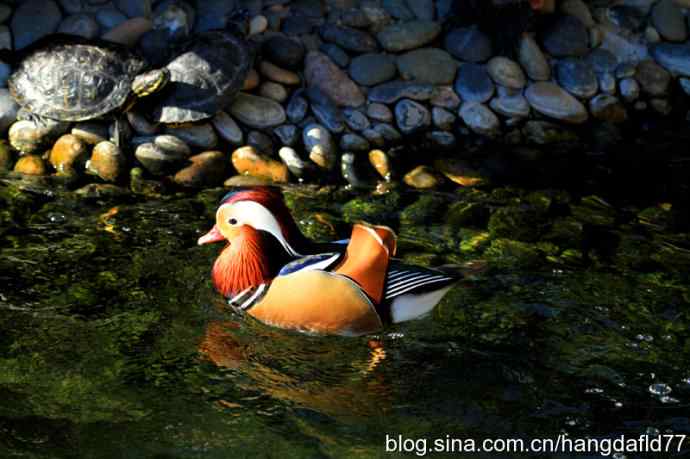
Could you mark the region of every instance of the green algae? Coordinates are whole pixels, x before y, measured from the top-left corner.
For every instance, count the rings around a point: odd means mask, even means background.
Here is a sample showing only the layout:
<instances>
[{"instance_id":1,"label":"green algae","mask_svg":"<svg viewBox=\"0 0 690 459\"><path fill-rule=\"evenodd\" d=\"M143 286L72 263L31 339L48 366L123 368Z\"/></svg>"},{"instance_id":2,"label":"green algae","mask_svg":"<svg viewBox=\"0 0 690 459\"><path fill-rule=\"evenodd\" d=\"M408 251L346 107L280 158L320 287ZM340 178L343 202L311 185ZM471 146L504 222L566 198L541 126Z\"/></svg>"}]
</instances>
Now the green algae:
<instances>
[{"instance_id":1,"label":"green algae","mask_svg":"<svg viewBox=\"0 0 690 459\"><path fill-rule=\"evenodd\" d=\"M445 431L461 437L546 436L565 431L572 435L606 436L624 432L637 436L651 427L685 433L687 422L690 301L686 234L678 231L664 206L629 212L592 196L583 200L555 190L529 191L507 188L428 194L394 192L385 196L354 195L349 191L293 187L285 189L288 204L306 235L321 240L347 237L353 220L394 225L399 231L399 257L408 262L431 266L481 259L488 265L452 290L427 319L390 327L378 336L386 356L375 365L367 340L311 336L277 330L229 311L212 288L208 275L219 246L196 247L196 239L211 226L218 201L227 190L207 190L194 196L178 195L153 200L137 195L46 193L0 185L0 393L0 450L4 456L69 457L75 450L87 457L226 457L240 450L248 456L287 457L379 457L387 433L426 436ZM668 384L675 403L649 394L650 384Z\"/></svg>"}]
</instances>

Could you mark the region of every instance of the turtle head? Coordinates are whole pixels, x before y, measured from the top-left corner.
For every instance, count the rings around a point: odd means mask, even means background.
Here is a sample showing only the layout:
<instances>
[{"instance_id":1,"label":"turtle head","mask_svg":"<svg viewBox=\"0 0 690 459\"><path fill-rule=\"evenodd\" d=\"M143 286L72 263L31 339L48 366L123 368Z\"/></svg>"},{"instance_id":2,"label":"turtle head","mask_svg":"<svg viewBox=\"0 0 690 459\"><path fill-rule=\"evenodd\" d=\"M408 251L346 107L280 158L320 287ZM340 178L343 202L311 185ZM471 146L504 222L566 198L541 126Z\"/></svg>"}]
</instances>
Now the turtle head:
<instances>
[{"instance_id":1,"label":"turtle head","mask_svg":"<svg viewBox=\"0 0 690 459\"><path fill-rule=\"evenodd\" d=\"M132 90L137 97L144 97L160 91L170 80L170 71L166 68L157 69L148 71L136 76L131 85Z\"/></svg>"}]
</instances>

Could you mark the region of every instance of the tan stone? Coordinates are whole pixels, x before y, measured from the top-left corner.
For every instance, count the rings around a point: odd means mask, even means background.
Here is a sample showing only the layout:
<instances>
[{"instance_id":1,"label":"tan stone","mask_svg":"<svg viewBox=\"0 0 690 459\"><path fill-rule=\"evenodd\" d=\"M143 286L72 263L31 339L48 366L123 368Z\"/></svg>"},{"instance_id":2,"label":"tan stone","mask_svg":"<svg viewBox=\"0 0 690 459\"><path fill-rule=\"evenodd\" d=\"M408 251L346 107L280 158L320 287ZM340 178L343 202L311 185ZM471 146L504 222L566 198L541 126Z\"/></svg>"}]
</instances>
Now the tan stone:
<instances>
[{"instance_id":1,"label":"tan stone","mask_svg":"<svg viewBox=\"0 0 690 459\"><path fill-rule=\"evenodd\" d=\"M249 70L249 71L243 85L243 90L248 91L254 89L259 86L260 82L260 78L258 72L253 68Z\"/></svg>"},{"instance_id":2,"label":"tan stone","mask_svg":"<svg viewBox=\"0 0 690 459\"><path fill-rule=\"evenodd\" d=\"M388 155L383 151L378 149L374 149L369 152L368 157L371 164L380 176L386 180L390 180L391 176L391 172L390 161Z\"/></svg>"},{"instance_id":3,"label":"tan stone","mask_svg":"<svg viewBox=\"0 0 690 459\"><path fill-rule=\"evenodd\" d=\"M485 180L481 173L470 164L465 161L454 159L444 159L434 161L434 167L445 176L452 181L463 186L475 186L484 182Z\"/></svg>"},{"instance_id":4,"label":"tan stone","mask_svg":"<svg viewBox=\"0 0 690 459\"><path fill-rule=\"evenodd\" d=\"M423 165L417 167L409 172L404 177L404 182L409 186L419 189L428 189L436 187L440 184L440 180L434 170L427 166Z\"/></svg>"},{"instance_id":5,"label":"tan stone","mask_svg":"<svg viewBox=\"0 0 690 459\"><path fill-rule=\"evenodd\" d=\"M49 161L59 174L72 174L81 170L88 157L88 147L86 143L78 137L72 134L65 134L58 139L53 146L49 156Z\"/></svg>"},{"instance_id":6,"label":"tan stone","mask_svg":"<svg viewBox=\"0 0 690 459\"><path fill-rule=\"evenodd\" d=\"M268 61L262 61L259 65L259 70L262 75L272 81L288 85L300 85L301 79L297 73L284 69Z\"/></svg>"},{"instance_id":7,"label":"tan stone","mask_svg":"<svg viewBox=\"0 0 690 459\"><path fill-rule=\"evenodd\" d=\"M31 154L22 156L21 156L15 165L14 171L17 172L28 175L45 175L47 171L47 168L44 160L40 156Z\"/></svg>"},{"instance_id":8,"label":"tan stone","mask_svg":"<svg viewBox=\"0 0 690 459\"><path fill-rule=\"evenodd\" d=\"M288 181L288 170L286 165L280 162L261 154L252 146L244 146L235 150L232 154L232 163L236 170L241 174L269 180L276 183L284 183Z\"/></svg>"},{"instance_id":9,"label":"tan stone","mask_svg":"<svg viewBox=\"0 0 690 459\"><path fill-rule=\"evenodd\" d=\"M216 186L221 183L227 172L227 162L225 154L219 151L212 150L204 152L193 156L188 159L192 163L175 174L174 181L179 185L190 188L200 188Z\"/></svg>"}]
</instances>

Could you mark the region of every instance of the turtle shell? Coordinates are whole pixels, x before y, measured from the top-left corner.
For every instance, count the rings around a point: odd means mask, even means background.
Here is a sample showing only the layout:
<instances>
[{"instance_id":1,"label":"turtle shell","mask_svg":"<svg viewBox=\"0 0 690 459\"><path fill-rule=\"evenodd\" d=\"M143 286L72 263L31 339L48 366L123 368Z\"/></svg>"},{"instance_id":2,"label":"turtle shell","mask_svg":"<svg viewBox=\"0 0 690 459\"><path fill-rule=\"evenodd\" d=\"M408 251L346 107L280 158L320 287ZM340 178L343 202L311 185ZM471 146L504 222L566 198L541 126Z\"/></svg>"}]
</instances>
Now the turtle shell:
<instances>
[{"instance_id":1,"label":"turtle shell","mask_svg":"<svg viewBox=\"0 0 690 459\"><path fill-rule=\"evenodd\" d=\"M128 98L134 77L145 69L147 63L126 49L106 42L89 42L74 38L61 37L50 42L43 41L40 45L26 52L17 69L8 80L10 92L18 104L33 114L62 121L78 121L96 118L121 107Z\"/></svg>"},{"instance_id":2,"label":"turtle shell","mask_svg":"<svg viewBox=\"0 0 690 459\"><path fill-rule=\"evenodd\" d=\"M210 118L227 106L237 92L241 88L252 65L252 57L248 46L244 40L226 31L213 31L200 34L185 46L182 52L167 65L171 77L166 89L153 109L152 117L155 122L176 124L192 122Z\"/></svg>"}]
</instances>

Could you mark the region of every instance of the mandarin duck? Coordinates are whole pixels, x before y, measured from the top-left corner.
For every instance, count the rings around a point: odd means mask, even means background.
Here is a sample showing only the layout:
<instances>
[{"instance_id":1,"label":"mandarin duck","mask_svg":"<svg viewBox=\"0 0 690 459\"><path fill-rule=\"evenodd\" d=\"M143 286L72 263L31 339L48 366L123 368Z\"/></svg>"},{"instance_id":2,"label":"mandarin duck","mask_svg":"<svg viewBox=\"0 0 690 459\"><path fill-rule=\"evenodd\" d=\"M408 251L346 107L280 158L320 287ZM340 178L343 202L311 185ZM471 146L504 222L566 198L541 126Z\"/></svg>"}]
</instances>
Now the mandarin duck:
<instances>
[{"instance_id":1,"label":"mandarin duck","mask_svg":"<svg viewBox=\"0 0 690 459\"><path fill-rule=\"evenodd\" d=\"M233 308L243 311L269 325L306 332L358 336L378 332L386 323L397 323L421 317L429 312L458 280L459 276L437 270L405 264L393 257L396 249L396 235L389 227L355 223L349 240L327 243L317 243L306 238L295 223L279 189L270 187L251 187L230 191L221 201L213 228L198 240L199 245L226 240L226 245L212 267L212 278L215 288L226 297Z\"/></svg>"}]
</instances>

